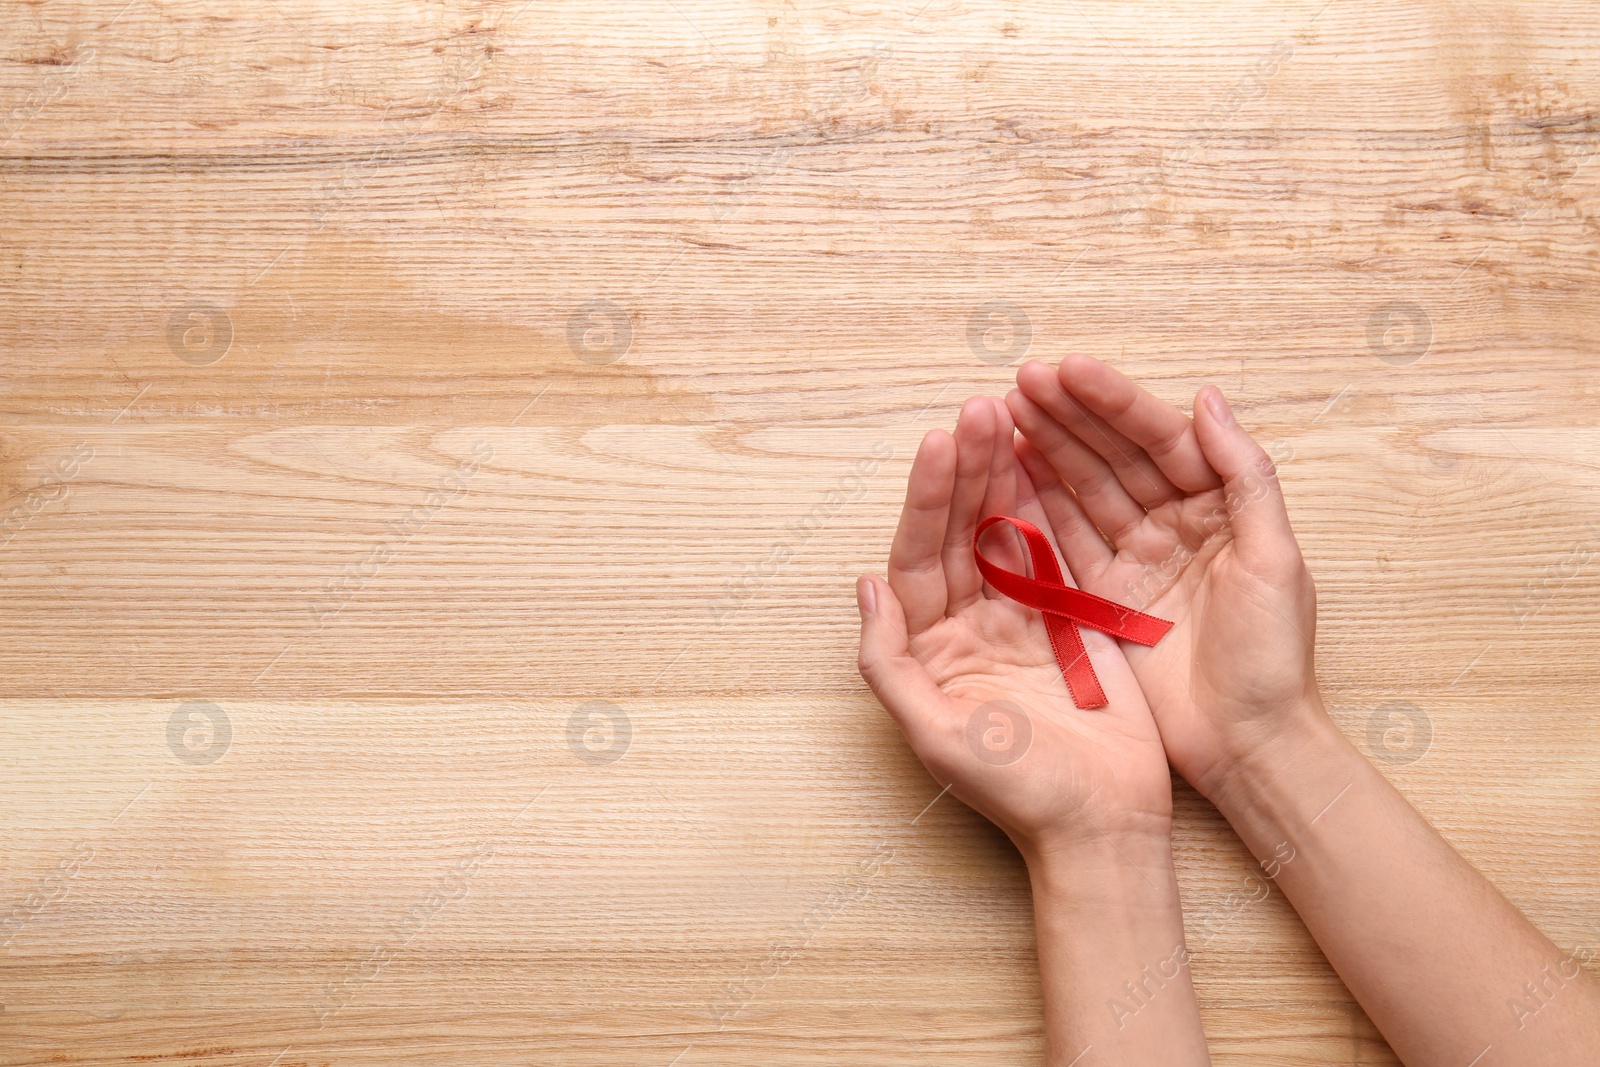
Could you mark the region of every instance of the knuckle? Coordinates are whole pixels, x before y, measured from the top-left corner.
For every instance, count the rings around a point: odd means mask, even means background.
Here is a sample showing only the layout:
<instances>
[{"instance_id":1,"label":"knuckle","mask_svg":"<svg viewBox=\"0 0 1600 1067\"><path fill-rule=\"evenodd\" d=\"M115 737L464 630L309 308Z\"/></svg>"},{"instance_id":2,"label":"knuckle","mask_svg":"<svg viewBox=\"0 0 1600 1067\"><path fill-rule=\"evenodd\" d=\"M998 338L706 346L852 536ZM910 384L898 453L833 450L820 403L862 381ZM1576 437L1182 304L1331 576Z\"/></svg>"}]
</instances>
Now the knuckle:
<instances>
[{"instance_id":1,"label":"knuckle","mask_svg":"<svg viewBox=\"0 0 1600 1067\"><path fill-rule=\"evenodd\" d=\"M1163 458L1177 451L1193 433L1191 426L1180 426L1165 434L1160 435L1153 439L1146 447L1146 452L1154 458Z\"/></svg>"}]
</instances>

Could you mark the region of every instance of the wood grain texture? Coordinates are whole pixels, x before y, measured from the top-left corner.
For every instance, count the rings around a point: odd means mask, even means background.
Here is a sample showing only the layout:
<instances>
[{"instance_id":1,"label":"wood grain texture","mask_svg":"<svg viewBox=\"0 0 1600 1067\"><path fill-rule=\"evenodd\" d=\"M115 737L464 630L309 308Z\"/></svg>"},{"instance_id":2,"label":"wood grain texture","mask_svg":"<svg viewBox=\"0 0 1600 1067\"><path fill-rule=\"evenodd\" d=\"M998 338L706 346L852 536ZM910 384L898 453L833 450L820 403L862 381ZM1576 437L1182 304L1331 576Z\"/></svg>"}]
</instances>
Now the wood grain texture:
<instances>
[{"instance_id":1,"label":"wood grain texture","mask_svg":"<svg viewBox=\"0 0 1600 1067\"><path fill-rule=\"evenodd\" d=\"M1579 2L1230 5L686 2L429 4L118 0L0 5L0 582L0 1064L137 1064L1011 1064L1037 1061L1042 1045L1025 871L1000 834L936 789L856 676L852 577L882 564L915 443L971 393L1004 391L1018 355L1100 354L1179 403L1216 381L1275 454L1320 595L1319 664L1336 718L1452 840L1561 945L1600 946L1600 737L1594 594L1600 563L1600 292L1600 12ZM1382 1065L1396 1062L1275 889L1261 900L1250 857L1210 806L1179 785L1179 861L1196 980L1218 1065Z\"/></svg>"}]
</instances>

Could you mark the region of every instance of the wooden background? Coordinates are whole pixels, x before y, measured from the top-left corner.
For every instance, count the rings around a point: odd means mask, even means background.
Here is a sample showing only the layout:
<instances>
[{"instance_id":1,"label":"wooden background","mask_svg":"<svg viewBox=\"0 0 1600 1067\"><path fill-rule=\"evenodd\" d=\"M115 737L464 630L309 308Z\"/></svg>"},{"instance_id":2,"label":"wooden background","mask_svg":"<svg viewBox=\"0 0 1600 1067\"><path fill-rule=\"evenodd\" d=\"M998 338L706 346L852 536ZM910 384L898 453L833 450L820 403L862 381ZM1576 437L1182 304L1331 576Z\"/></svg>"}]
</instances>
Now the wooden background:
<instances>
[{"instance_id":1,"label":"wooden background","mask_svg":"<svg viewBox=\"0 0 1600 1067\"><path fill-rule=\"evenodd\" d=\"M882 565L915 442L974 392L1003 392L1019 355L1099 354L1178 402L1216 381L1276 455L1321 596L1320 668L1338 721L1467 855L1561 945L1600 947L1600 735L1594 598L1600 553L1596 252L1600 245L1600 10L1575 2L1140 4L685 0L384 3L61 1L0 6L0 582L0 1064L299 1065L1020 1064L1043 1049L1025 872L1001 835L936 789L856 675L853 577ZM1211 807L1180 786L1178 848L1194 972L1218 1065L1395 1064L1277 891L1260 900L1251 859Z\"/></svg>"}]
</instances>

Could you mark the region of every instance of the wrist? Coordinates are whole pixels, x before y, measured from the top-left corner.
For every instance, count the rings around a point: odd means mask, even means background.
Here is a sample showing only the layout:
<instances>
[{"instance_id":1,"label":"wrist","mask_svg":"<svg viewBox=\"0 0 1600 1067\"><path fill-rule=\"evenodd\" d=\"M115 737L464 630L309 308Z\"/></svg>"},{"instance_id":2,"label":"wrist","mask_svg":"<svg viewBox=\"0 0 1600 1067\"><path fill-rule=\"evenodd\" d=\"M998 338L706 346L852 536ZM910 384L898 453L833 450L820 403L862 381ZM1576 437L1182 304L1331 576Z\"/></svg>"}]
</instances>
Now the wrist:
<instances>
[{"instance_id":1,"label":"wrist","mask_svg":"<svg viewBox=\"0 0 1600 1067\"><path fill-rule=\"evenodd\" d=\"M1190 783L1219 809L1231 796L1255 789L1270 787L1283 774L1285 767L1298 766L1302 760L1335 747L1344 738L1327 714L1319 693L1312 692L1297 704L1272 714L1270 727L1265 720L1253 722L1246 729L1236 729L1220 757Z\"/></svg>"},{"instance_id":2,"label":"wrist","mask_svg":"<svg viewBox=\"0 0 1600 1067\"><path fill-rule=\"evenodd\" d=\"M1046 1062L1064 1067L1075 1064L1208 1064L1192 982L1169 833L1113 834L1028 856L1047 1036Z\"/></svg>"},{"instance_id":3,"label":"wrist","mask_svg":"<svg viewBox=\"0 0 1600 1067\"><path fill-rule=\"evenodd\" d=\"M1074 803L1071 810L1055 821L1033 827L1027 835L1010 834L1031 871L1037 869L1047 873L1075 868L1103 866L1120 854L1170 858L1173 821L1169 770L1164 764L1160 768L1161 791L1148 790L1143 794L1112 805L1096 805L1091 813Z\"/></svg>"},{"instance_id":4,"label":"wrist","mask_svg":"<svg viewBox=\"0 0 1600 1067\"><path fill-rule=\"evenodd\" d=\"M1144 832L1122 832L1066 842L1050 842L1024 851L1035 899L1070 905L1076 903L1097 909L1127 905L1177 907L1176 884L1169 819L1166 829L1154 828Z\"/></svg>"},{"instance_id":5,"label":"wrist","mask_svg":"<svg viewBox=\"0 0 1600 1067\"><path fill-rule=\"evenodd\" d=\"M1373 771L1368 762L1325 713L1320 702L1293 716L1289 727L1231 761L1223 773L1213 777L1202 791L1258 857L1285 842L1291 846L1309 835L1364 772Z\"/></svg>"}]
</instances>

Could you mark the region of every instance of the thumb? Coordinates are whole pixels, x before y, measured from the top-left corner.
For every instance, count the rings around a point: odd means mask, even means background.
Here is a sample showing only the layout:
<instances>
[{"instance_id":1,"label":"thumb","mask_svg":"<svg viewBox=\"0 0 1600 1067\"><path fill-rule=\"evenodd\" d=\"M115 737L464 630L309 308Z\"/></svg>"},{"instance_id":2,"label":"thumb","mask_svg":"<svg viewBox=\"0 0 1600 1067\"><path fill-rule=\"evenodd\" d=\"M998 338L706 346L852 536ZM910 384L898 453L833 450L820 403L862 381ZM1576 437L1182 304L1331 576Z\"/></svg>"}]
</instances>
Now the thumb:
<instances>
[{"instance_id":1,"label":"thumb","mask_svg":"<svg viewBox=\"0 0 1600 1067\"><path fill-rule=\"evenodd\" d=\"M1267 564L1299 559L1299 550L1291 528L1273 461L1235 418L1221 391L1210 385L1197 394L1194 406L1196 434L1204 456L1223 481L1227 510L1240 553L1248 564Z\"/></svg>"},{"instance_id":2,"label":"thumb","mask_svg":"<svg viewBox=\"0 0 1600 1067\"><path fill-rule=\"evenodd\" d=\"M903 608L888 583L872 576L861 576L856 583L857 599L862 621L858 667L863 678L882 704L896 720L916 748L920 748L941 712L948 707L948 699L910 649Z\"/></svg>"}]
</instances>

